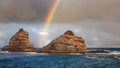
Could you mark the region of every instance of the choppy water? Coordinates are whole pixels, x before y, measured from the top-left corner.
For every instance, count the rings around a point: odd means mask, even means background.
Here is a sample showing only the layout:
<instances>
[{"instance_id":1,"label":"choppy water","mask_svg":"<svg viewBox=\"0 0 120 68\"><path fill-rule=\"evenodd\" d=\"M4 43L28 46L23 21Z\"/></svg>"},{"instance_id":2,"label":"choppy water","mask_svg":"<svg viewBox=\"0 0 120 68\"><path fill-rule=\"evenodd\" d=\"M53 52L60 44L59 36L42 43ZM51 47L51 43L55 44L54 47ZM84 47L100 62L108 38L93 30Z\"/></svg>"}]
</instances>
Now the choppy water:
<instances>
[{"instance_id":1,"label":"choppy water","mask_svg":"<svg viewBox=\"0 0 120 68\"><path fill-rule=\"evenodd\" d=\"M112 52L108 54L69 54L65 55L55 54L38 54L33 52L29 53L18 53L2 52L1 50L0 55L0 68L120 68L120 50L119 48L115 49L111 48L109 49L103 48L103 50L108 50ZM89 50L91 50L90 48Z\"/></svg>"}]
</instances>

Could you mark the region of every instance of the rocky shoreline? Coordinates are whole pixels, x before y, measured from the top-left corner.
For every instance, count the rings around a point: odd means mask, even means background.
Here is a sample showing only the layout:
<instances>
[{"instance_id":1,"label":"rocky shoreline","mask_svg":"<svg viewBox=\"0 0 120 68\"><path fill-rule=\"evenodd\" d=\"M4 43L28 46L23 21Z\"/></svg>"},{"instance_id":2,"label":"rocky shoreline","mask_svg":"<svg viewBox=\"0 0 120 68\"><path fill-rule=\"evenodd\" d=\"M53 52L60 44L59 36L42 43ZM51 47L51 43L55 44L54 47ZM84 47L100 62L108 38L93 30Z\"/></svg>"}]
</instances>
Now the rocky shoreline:
<instances>
[{"instance_id":1,"label":"rocky shoreline","mask_svg":"<svg viewBox=\"0 0 120 68\"><path fill-rule=\"evenodd\" d=\"M81 52L70 52L72 53L68 52L38 52L36 53L40 53L53 54L75 54L73 53L78 54L92 54L105 53L110 53L110 52L102 50L95 50L97 51L92 50L91 51Z\"/></svg>"},{"instance_id":2,"label":"rocky shoreline","mask_svg":"<svg viewBox=\"0 0 120 68\"><path fill-rule=\"evenodd\" d=\"M28 52L26 53L30 52L34 52L40 54L100 54L98 53L103 54L107 53L105 54L110 53L111 53L111 52L103 50L89 50L91 51L81 52L70 52L72 53L68 52L44 52L32 51L7 51L8 52L14 52L12 53L21 52ZM2 51L2 50L1 49L1 51ZM3 52L4 52L4 51L3 50ZM5 51L5 52L6 52L6 51Z\"/></svg>"}]
</instances>

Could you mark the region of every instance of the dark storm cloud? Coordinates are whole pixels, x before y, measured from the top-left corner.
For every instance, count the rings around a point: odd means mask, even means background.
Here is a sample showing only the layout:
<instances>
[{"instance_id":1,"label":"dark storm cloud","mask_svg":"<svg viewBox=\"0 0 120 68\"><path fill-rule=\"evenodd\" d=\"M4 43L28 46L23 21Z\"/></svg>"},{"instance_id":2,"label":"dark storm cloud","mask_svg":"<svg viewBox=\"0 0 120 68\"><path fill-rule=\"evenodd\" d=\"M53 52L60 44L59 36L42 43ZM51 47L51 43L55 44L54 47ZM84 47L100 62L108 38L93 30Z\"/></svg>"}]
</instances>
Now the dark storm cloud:
<instances>
[{"instance_id":1,"label":"dark storm cloud","mask_svg":"<svg viewBox=\"0 0 120 68\"><path fill-rule=\"evenodd\" d=\"M54 21L57 22L66 22L64 23L69 22L74 22L82 20L98 20L113 21L120 21L120 0L61 0L61 2L54 18Z\"/></svg>"},{"instance_id":2,"label":"dark storm cloud","mask_svg":"<svg viewBox=\"0 0 120 68\"><path fill-rule=\"evenodd\" d=\"M53 1L54 0L0 0L0 21L36 21L37 20L42 21L46 15L46 14L48 11Z\"/></svg>"}]
</instances>

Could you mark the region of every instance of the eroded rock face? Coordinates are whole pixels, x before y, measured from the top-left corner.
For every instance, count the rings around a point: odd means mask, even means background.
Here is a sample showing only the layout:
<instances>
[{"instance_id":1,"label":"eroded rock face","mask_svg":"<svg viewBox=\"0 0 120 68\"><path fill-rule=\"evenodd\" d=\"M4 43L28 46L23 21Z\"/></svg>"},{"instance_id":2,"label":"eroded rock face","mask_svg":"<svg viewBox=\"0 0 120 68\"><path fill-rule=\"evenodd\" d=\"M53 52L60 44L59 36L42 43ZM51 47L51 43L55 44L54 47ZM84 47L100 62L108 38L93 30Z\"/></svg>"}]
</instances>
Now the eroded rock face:
<instances>
[{"instance_id":1,"label":"eroded rock face","mask_svg":"<svg viewBox=\"0 0 120 68\"><path fill-rule=\"evenodd\" d=\"M67 31L62 35L57 38L51 42L46 46L41 49L40 50L38 53L85 53L86 51L86 46L83 39L81 38L83 37L74 36L74 33L73 32L69 30L70 31Z\"/></svg>"},{"instance_id":2,"label":"eroded rock face","mask_svg":"<svg viewBox=\"0 0 120 68\"><path fill-rule=\"evenodd\" d=\"M19 30L15 35L10 38L9 45L5 46L2 50L2 51L6 51L19 52L34 52L35 50L34 46L29 42L29 37L28 32L24 31L24 29L19 29Z\"/></svg>"}]
</instances>

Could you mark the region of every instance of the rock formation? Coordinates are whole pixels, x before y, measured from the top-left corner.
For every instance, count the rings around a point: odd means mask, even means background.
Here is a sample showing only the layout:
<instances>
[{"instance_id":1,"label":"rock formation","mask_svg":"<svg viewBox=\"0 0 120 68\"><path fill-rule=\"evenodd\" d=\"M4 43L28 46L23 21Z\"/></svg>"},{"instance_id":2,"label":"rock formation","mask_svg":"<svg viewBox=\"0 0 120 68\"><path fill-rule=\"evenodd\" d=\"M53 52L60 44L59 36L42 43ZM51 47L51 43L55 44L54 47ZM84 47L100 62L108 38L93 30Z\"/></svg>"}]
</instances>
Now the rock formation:
<instances>
[{"instance_id":1,"label":"rock formation","mask_svg":"<svg viewBox=\"0 0 120 68\"><path fill-rule=\"evenodd\" d=\"M15 35L10 38L9 45L5 46L2 50L2 51L6 51L17 52L34 52L35 50L34 46L29 42L29 37L28 32L24 31L24 29L19 29L19 30Z\"/></svg>"},{"instance_id":2,"label":"rock formation","mask_svg":"<svg viewBox=\"0 0 120 68\"><path fill-rule=\"evenodd\" d=\"M62 35L57 38L51 42L46 46L40 49L41 50L37 53L85 53L86 51L86 46L83 39L81 38L83 37L78 37L73 35L75 34L71 31L69 30Z\"/></svg>"}]
</instances>

